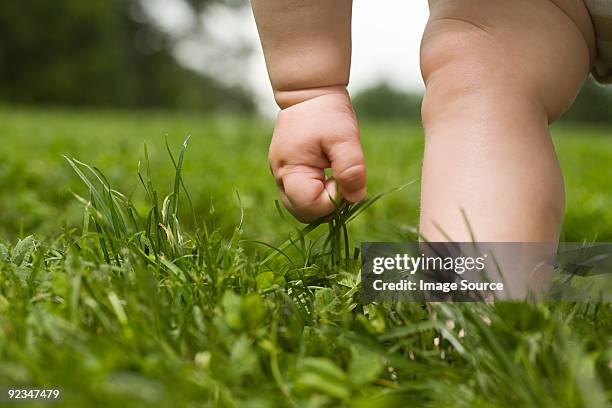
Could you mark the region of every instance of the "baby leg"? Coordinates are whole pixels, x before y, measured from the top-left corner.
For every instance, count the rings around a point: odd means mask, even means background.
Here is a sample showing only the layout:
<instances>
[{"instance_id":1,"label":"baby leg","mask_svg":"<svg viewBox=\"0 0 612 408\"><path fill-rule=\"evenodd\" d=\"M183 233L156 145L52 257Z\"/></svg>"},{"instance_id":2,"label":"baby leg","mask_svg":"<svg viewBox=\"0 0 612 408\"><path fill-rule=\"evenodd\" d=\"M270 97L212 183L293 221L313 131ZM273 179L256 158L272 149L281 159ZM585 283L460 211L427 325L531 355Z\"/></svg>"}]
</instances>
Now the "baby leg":
<instances>
[{"instance_id":1,"label":"baby leg","mask_svg":"<svg viewBox=\"0 0 612 408\"><path fill-rule=\"evenodd\" d=\"M420 232L428 241L471 241L556 242L559 238L564 209L564 190L562 176L547 126L565 111L582 85L594 56L594 34L587 10L581 0L431 0L429 21L422 40L421 67L426 89L422 110L426 141L422 180Z\"/></svg>"}]
</instances>

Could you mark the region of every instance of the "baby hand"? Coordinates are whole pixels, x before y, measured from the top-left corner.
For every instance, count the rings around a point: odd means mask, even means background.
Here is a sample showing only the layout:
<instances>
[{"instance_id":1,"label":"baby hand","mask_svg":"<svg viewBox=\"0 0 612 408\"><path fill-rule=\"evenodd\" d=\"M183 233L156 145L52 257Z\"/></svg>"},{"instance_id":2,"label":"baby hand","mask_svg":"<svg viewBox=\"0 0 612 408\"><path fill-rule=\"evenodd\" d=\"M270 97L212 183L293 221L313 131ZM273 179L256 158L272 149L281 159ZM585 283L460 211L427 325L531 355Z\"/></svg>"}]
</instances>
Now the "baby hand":
<instances>
[{"instance_id":1,"label":"baby hand","mask_svg":"<svg viewBox=\"0 0 612 408\"><path fill-rule=\"evenodd\" d=\"M356 202L364 198L366 193L366 170L357 121L347 91L329 93L298 103L282 110L279 114L269 151L269 164L280 191L281 199L288 210L300 221L309 222L333 212L335 207L330 197L338 201L336 182L341 196L351 202ZM324 170L331 167L333 177L326 179Z\"/></svg>"}]
</instances>

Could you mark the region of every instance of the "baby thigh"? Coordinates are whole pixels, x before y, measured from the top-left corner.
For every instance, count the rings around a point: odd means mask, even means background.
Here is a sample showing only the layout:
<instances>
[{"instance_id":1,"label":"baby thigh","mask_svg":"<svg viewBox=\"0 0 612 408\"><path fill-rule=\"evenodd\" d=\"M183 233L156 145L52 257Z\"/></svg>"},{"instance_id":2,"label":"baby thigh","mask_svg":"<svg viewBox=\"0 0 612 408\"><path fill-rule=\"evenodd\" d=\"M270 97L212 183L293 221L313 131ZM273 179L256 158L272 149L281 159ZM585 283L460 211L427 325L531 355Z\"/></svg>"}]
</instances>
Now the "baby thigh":
<instances>
[{"instance_id":1,"label":"baby thigh","mask_svg":"<svg viewBox=\"0 0 612 408\"><path fill-rule=\"evenodd\" d=\"M581 0L430 0L430 20L423 36L421 51L421 68L426 87L422 111L425 134L425 151L422 180L420 231L426 239L434 241L454 240L551 242L558 240L564 209L563 180L547 125L560 116L572 103L588 72L594 53L593 31L588 14Z\"/></svg>"}]
</instances>

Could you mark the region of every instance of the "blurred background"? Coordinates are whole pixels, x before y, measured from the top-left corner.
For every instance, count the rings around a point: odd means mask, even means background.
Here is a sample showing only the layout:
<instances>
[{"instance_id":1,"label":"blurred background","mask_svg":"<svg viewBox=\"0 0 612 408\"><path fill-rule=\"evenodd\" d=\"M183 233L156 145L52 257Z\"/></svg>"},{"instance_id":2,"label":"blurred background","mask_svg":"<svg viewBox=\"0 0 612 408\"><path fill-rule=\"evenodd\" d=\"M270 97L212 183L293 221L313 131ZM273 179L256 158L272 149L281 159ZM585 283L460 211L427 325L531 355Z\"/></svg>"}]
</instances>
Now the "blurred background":
<instances>
[{"instance_id":1,"label":"blurred background","mask_svg":"<svg viewBox=\"0 0 612 408\"><path fill-rule=\"evenodd\" d=\"M201 111L257 112L269 115L275 112L254 21L247 0L121 0L84 2L77 0L23 0L18 2L4 2L0 7L0 99L4 104L182 109ZM420 38L428 16L426 1L371 0L355 0L353 23L354 44L351 87L357 109L363 117L418 119L418 107L423 87L419 71L418 53ZM565 116L564 120L612 123L612 94L589 81L573 109Z\"/></svg>"},{"instance_id":2,"label":"blurred background","mask_svg":"<svg viewBox=\"0 0 612 408\"><path fill-rule=\"evenodd\" d=\"M59 155L75 156L106 170L118 187L139 197L136 167L144 140L148 140L154 163L163 181L171 173L163 139L168 136L171 146L178 146L187 134L193 135L186 170L198 210L213 210L233 220L236 216L235 190L240 190L245 208L263 206L271 217L258 217L253 232L272 235L275 192L266 165L266 146L276 111L249 2L241 0L19 0L0 3L0 138L0 237L10 238L30 232L50 232L62 220L67 228L81 217L71 191L85 193ZM418 178L422 145L419 112L423 87L419 71L419 41L428 16L426 1L355 0L353 19L353 57L350 90L362 125L372 192L379 192ZM575 187L575 207L569 206L567 222L573 238L601 236L587 220L612 220L609 208L612 198L602 193L611 175L602 169L612 157L610 138L612 126L612 91L589 80L571 110L560 121L558 146L569 188ZM393 219L399 235L414 228L418 214L418 182L415 187L388 202L375 216ZM213 207L211 196L225 204ZM398 147L390 153L389 144Z\"/></svg>"}]
</instances>

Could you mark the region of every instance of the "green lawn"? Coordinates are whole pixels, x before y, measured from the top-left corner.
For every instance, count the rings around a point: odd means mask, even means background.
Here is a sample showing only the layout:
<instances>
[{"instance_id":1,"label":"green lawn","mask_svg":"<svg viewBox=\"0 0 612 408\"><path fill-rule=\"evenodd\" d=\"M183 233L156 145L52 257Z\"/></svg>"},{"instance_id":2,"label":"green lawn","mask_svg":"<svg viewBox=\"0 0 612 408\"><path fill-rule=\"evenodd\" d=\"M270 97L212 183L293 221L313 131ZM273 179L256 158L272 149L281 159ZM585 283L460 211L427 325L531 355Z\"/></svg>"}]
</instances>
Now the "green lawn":
<instances>
[{"instance_id":1,"label":"green lawn","mask_svg":"<svg viewBox=\"0 0 612 408\"><path fill-rule=\"evenodd\" d=\"M162 185L171 182L172 166L165 153L164 139L167 135L171 146L177 147L187 135L192 135L184 172L197 211L208 213L213 202L217 220L222 227L233 225L240 214L234 191L240 192L246 216L245 230L247 234L271 242L282 240L290 228L279 222L275 208L276 191L267 166L266 153L272 124L261 120L230 117L185 116L176 114L92 112L10 110L0 109L0 135L2 142L0 153L0 238L12 240L29 233L53 234L62 226L75 226L81 220L81 208L69 192L83 192L82 186L60 155L67 155L95 165L104 170L115 188L134 195L141 204L143 196L136 173L145 140L150 150L153 170ZM612 242L612 191L609 183L612 177L612 129L561 128L554 131L560 159L565 173L568 201L563 240L568 241L596 240ZM419 125L372 123L362 123L364 142L368 164L368 188L373 195L419 178L422 149L422 134ZM361 218L355 234L358 239L396 239L410 234L418 219L418 182L401 192L387 198Z\"/></svg>"},{"instance_id":2,"label":"green lawn","mask_svg":"<svg viewBox=\"0 0 612 408\"><path fill-rule=\"evenodd\" d=\"M281 256L264 258L274 251L256 240L278 247L300 226L275 208L276 190L265 159L272 124L261 119L152 113L85 112L1 108L0 113L0 278L0 385L62 386L68 406L170 406L399 406L565 406L604 407L612 403L612 311L609 304L541 304L511 303L454 305L444 304L359 304L356 260L332 261L313 240L326 232L322 226ZM568 198L563 240L612 241L612 167L612 129L557 126L553 132L566 179ZM362 122L362 135L368 163L368 190L373 195L419 178L422 137L419 124ZM352 246L367 240L414 240L418 216L418 182L385 197L360 215L349 228ZM138 178L138 162L145 168L143 142L147 142L152 179L160 202L174 189L174 168L165 147L165 135L176 158L185 136L192 135L185 157L183 179L193 203L193 214L183 194L178 215L185 242L171 216L164 216L165 232L154 223L146 227L151 202ZM140 219L115 219L113 206L130 209L119 195L112 203L104 194L84 218L84 206L72 193L90 200L90 192L61 155L71 156L101 169L112 187L129 197Z\"/></svg>"}]
</instances>

